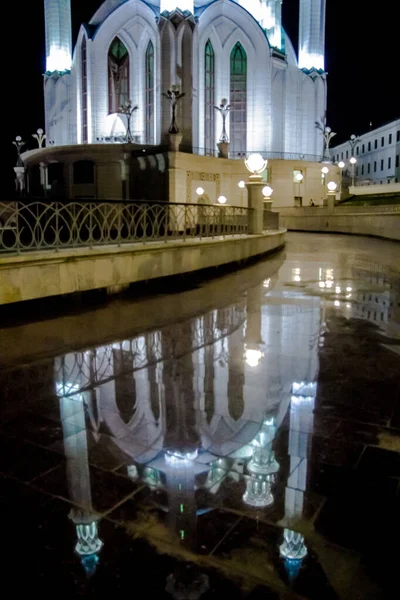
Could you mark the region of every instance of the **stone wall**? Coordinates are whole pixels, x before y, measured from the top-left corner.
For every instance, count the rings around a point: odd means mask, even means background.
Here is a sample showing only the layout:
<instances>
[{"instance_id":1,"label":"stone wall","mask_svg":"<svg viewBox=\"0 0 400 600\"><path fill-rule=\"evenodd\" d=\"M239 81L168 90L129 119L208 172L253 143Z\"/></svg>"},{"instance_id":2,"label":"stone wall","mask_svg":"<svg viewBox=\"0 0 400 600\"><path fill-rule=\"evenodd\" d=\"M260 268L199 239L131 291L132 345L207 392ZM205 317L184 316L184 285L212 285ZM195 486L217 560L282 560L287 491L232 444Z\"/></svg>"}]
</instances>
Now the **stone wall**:
<instances>
[{"instance_id":1,"label":"stone wall","mask_svg":"<svg viewBox=\"0 0 400 600\"><path fill-rule=\"evenodd\" d=\"M400 241L400 207L391 206L387 207L339 207L332 210L328 208L280 208L280 224L288 230L318 232L343 233L375 236Z\"/></svg>"},{"instance_id":2,"label":"stone wall","mask_svg":"<svg viewBox=\"0 0 400 600\"><path fill-rule=\"evenodd\" d=\"M0 305L28 300L105 288L112 292L119 291L131 283L168 276L189 273L199 270L238 262L273 251L285 244L285 229L277 232L270 232L260 235L232 237L234 238L173 241L164 243L138 244L110 247L83 248L54 252L34 252L12 256L0 256Z\"/></svg>"}]
</instances>

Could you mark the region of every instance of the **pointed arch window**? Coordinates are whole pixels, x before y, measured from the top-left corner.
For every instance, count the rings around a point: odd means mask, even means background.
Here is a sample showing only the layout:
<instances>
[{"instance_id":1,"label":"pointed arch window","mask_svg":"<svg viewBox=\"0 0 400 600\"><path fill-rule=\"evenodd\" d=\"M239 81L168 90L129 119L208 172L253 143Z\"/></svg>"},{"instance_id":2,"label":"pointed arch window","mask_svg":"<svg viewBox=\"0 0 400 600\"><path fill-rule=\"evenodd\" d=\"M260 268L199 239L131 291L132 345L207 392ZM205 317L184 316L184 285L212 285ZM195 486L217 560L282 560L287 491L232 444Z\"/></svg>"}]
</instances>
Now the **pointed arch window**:
<instances>
[{"instance_id":1,"label":"pointed arch window","mask_svg":"<svg viewBox=\"0 0 400 600\"><path fill-rule=\"evenodd\" d=\"M113 41L109 49L108 58L108 84L109 106L109 114L119 112L120 108L128 103L129 99L129 54L127 48L117 36Z\"/></svg>"},{"instance_id":2,"label":"pointed arch window","mask_svg":"<svg viewBox=\"0 0 400 600\"><path fill-rule=\"evenodd\" d=\"M205 64L204 75L205 73L204 87L205 99L204 97L205 106L204 121L205 143L205 154L212 154L215 149L215 125L214 116L215 112L214 108L215 104L215 54L210 40L208 40L205 46Z\"/></svg>"},{"instance_id":3,"label":"pointed arch window","mask_svg":"<svg viewBox=\"0 0 400 600\"><path fill-rule=\"evenodd\" d=\"M82 114L81 124L82 130L82 143L88 143L88 100L87 77L87 44L85 35L82 39L81 50L81 84L82 96L81 100Z\"/></svg>"},{"instance_id":4,"label":"pointed arch window","mask_svg":"<svg viewBox=\"0 0 400 600\"><path fill-rule=\"evenodd\" d=\"M230 60L230 102L231 106L230 119L230 151L235 156L245 155L247 142L247 60L247 56L245 50L238 41L232 50Z\"/></svg>"},{"instance_id":5,"label":"pointed arch window","mask_svg":"<svg viewBox=\"0 0 400 600\"><path fill-rule=\"evenodd\" d=\"M153 44L150 40L146 50L145 59L145 104L146 108L145 139L146 144L154 144L154 48Z\"/></svg>"}]
</instances>

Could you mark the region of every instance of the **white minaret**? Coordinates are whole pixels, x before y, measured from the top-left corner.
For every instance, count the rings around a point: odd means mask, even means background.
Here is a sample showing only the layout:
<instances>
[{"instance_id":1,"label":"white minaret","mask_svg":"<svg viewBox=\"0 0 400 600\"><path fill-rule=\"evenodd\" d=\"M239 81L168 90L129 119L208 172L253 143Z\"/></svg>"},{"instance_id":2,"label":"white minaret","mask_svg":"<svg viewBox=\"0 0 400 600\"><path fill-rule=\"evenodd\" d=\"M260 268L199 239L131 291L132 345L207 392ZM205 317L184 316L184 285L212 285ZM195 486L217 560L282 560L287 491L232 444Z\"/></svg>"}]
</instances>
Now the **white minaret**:
<instances>
[{"instance_id":1,"label":"white minaret","mask_svg":"<svg viewBox=\"0 0 400 600\"><path fill-rule=\"evenodd\" d=\"M299 68L309 70L313 68L320 70L325 70L324 58L325 40L325 22L326 0L300 0L299 38L299 59L298 64Z\"/></svg>"},{"instance_id":2,"label":"white minaret","mask_svg":"<svg viewBox=\"0 0 400 600\"><path fill-rule=\"evenodd\" d=\"M44 0L45 16L46 46L46 72L51 73L57 71L62 73L71 69L72 61L72 38L71 15L71 0Z\"/></svg>"}]
</instances>

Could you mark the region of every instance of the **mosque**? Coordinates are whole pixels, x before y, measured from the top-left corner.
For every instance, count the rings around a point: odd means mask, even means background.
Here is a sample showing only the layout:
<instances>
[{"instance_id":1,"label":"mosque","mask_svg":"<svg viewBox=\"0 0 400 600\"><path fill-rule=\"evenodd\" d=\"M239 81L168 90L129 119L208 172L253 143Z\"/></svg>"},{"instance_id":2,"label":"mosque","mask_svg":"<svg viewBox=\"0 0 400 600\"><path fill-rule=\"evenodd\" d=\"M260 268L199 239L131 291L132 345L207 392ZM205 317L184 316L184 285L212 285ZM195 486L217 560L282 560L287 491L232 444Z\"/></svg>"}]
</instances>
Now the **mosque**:
<instances>
[{"instance_id":1,"label":"mosque","mask_svg":"<svg viewBox=\"0 0 400 600\"><path fill-rule=\"evenodd\" d=\"M307 191L307 167L321 160L324 138L314 124L325 120L327 90L324 56L325 32L325 0L300 0L299 39L298 56L282 25L282 0L105 0L88 23L81 24L74 49L72 45L71 16L71 0L44 0L46 33L46 71L44 77L45 123L47 147L25 154L24 163L30 173L30 184L34 189L36 183L49 189L53 180L63 181L67 197L124 198L147 198L140 183L132 190L130 171L144 171L143 164L135 167L139 158L134 153L155 157L150 163L158 172L153 196L160 199L171 194L171 187L165 192L158 173L169 169L168 158L158 155L165 148L171 150L171 104L168 91L178 90L181 97L176 107L176 121L179 132L178 149L197 158L218 156L235 160L256 152L273 161L290 161L286 167L278 166L277 173L290 166L290 204L295 196L306 202L320 193L320 169L310 177ZM227 193L240 205L237 182L229 182ZM294 190L294 171L304 173L302 190ZM224 99L229 108L224 133L220 107ZM75 161L93 161L94 169L88 169L74 168ZM212 163L204 162L193 172L210 172ZM212 200L218 186L208 186L207 193ZM103 166L118 164L118 174ZM184 190L185 198L193 201L192 190ZM217 143L221 142L230 142L222 152ZM207 176L204 181L211 183L216 180Z\"/></svg>"}]
</instances>

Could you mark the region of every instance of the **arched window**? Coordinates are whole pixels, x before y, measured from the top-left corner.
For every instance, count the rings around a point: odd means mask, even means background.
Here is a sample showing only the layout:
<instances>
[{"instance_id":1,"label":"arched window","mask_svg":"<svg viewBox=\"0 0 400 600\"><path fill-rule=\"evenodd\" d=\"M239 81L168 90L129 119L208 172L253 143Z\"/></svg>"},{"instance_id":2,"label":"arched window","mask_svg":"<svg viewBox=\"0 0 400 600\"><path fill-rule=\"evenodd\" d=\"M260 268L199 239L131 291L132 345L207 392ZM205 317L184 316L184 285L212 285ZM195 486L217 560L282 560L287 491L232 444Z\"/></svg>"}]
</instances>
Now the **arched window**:
<instances>
[{"instance_id":1,"label":"arched window","mask_svg":"<svg viewBox=\"0 0 400 600\"><path fill-rule=\"evenodd\" d=\"M109 114L119 112L121 107L125 105L129 102L129 54L127 49L120 39L116 36L110 47L108 55L108 79L109 83L108 87L109 97Z\"/></svg>"},{"instance_id":2,"label":"arched window","mask_svg":"<svg viewBox=\"0 0 400 600\"><path fill-rule=\"evenodd\" d=\"M247 105L247 58L245 50L238 41L231 52L230 63L230 102L231 106L230 119L230 151L235 156L239 156L246 153Z\"/></svg>"},{"instance_id":3,"label":"arched window","mask_svg":"<svg viewBox=\"0 0 400 600\"><path fill-rule=\"evenodd\" d=\"M205 104L204 124L205 140L205 154L211 154L215 149L215 123L214 119L215 109L215 57L213 47L209 39L205 46L205 70L204 68L205 77L204 84L205 96L204 100Z\"/></svg>"},{"instance_id":4,"label":"arched window","mask_svg":"<svg viewBox=\"0 0 400 600\"><path fill-rule=\"evenodd\" d=\"M87 47L86 38L84 35L82 39L81 50L81 77L82 99L82 143L88 143L88 101L87 78Z\"/></svg>"},{"instance_id":5,"label":"arched window","mask_svg":"<svg viewBox=\"0 0 400 600\"><path fill-rule=\"evenodd\" d=\"M154 47L152 42L150 41L147 47L145 58L145 102L146 104L145 143L150 144L154 144Z\"/></svg>"}]
</instances>

